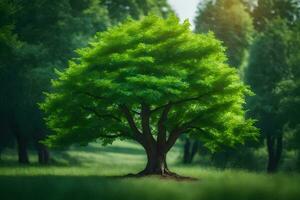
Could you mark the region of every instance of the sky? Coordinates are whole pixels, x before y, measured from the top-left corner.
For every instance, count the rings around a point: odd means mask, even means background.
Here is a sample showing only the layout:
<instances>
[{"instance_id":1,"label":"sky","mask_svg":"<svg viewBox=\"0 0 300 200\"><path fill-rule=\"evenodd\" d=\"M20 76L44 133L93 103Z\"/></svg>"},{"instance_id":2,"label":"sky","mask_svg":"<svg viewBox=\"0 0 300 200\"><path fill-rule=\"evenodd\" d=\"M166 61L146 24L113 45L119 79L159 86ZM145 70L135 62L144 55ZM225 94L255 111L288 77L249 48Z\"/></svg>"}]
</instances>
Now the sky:
<instances>
[{"instance_id":1,"label":"sky","mask_svg":"<svg viewBox=\"0 0 300 200\"><path fill-rule=\"evenodd\" d=\"M188 19L193 26L193 21L195 17L196 13L197 6L198 4L201 0L168 0L168 1L180 18L181 20Z\"/></svg>"}]
</instances>

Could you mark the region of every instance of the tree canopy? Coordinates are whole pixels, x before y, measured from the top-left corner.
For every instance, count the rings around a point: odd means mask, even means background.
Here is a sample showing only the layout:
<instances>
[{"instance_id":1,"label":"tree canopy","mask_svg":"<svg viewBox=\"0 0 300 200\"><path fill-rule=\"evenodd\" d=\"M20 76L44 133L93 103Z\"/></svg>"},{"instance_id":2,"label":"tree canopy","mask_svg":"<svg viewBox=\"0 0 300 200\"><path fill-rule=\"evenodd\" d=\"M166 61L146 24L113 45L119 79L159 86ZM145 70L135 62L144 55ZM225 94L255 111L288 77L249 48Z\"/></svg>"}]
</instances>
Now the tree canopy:
<instances>
[{"instance_id":1,"label":"tree canopy","mask_svg":"<svg viewBox=\"0 0 300 200\"><path fill-rule=\"evenodd\" d=\"M219 144L233 145L253 137L257 131L251 119L245 119L245 112L243 108L245 95L250 94L250 90L240 80L236 70L228 66L222 45L212 34L205 35L192 33L187 22L180 24L176 16L172 16L165 20L151 15L139 21L130 20L123 24L96 35L94 41L90 43L89 47L77 50L79 57L70 61L67 69L62 72L57 71L59 78L52 81L53 92L47 93L45 102L40 105L47 115L47 125L57 133L49 137L46 142L53 146L63 146L75 143L84 144L97 139L101 140L105 143L111 142L117 138L134 140L141 144L147 152L155 146L156 152L161 150L164 155L174 144L179 136L183 134L196 135L204 141L211 149L216 149Z\"/></svg>"},{"instance_id":2,"label":"tree canopy","mask_svg":"<svg viewBox=\"0 0 300 200\"><path fill-rule=\"evenodd\" d=\"M171 8L167 2L167 0L102 0L101 5L105 6L107 9L110 17L113 23L118 23L118 22L126 20L128 17L132 17L134 19L138 19L141 17L150 13L154 13L159 16L163 17L167 17L170 13L174 13L173 12Z\"/></svg>"}]
</instances>

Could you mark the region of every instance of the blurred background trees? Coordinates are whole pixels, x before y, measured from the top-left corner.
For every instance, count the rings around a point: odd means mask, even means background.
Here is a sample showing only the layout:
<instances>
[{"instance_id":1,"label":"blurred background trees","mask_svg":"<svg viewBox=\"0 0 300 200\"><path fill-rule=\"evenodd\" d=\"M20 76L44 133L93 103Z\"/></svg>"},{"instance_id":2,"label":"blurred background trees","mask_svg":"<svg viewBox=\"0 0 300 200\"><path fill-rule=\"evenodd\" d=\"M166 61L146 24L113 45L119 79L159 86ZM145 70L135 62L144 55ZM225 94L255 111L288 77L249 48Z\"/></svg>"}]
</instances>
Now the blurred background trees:
<instances>
[{"instance_id":1,"label":"blurred background trees","mask_svg":"<svg viewBox=\"0 0 300 200\"><path fill-rule=\"evenodd\" d=\"M244 61L246 52L250 44L253 31L252 19L250 15L247 11L247 7L243 3L241 0L205 0L200 3L198 7L197 16L195 20L195 31L199 33L214 32L217 38L223 41L223 45L227 48L228 61L230 65L239 68Z\"/></svg>"}]
</instances>

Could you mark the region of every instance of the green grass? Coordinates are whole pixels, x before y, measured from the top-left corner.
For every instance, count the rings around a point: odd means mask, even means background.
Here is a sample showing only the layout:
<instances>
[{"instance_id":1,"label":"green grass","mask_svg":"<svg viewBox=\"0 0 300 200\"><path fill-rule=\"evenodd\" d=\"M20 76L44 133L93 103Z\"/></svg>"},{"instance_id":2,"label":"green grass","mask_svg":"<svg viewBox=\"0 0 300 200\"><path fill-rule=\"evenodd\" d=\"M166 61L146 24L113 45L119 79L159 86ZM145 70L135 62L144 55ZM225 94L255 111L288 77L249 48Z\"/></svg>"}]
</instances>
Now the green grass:
<instances>
[{"instance_id":1,"label":"green grass","mask_svg":"<svg viewBox=\"0 0 300 200\"><path fill-rule=\"evenodd\" d=\"M107 200L114 199L141 199L146 200L150 199L173 200L196 200L205 199L212 200L216 199L241 200L247 199L260 200L268 199L273 200L279 200L300 199L300 175L296 174L283 174L269 175L243 171L229 170L224 171L208 168L202 168L198 166L184 166L177 163L180 150L178 146L169 154L168 161L171 169L179 174L198 178L198 181L185 181L179 182L172 180L161 179L157 177L137 178L116 178L116 176L137 172L143 168L145 163L145 159L143 150L133 143L123 142L118 142L112 146L102 147L98 144L93 144L87 147L81 147L73 148L63 153L55 152L52 154L58 162L50 166L45 166L41 167L37 165L34 155L31 155L31 159L34 163L29 166L18 166L15 161L16 157L13 152L8 151L2 156L3 161L0 165L0 198L4 200L17 199L80 199L84 200L91 199Z\"/></svg>"}]
</instances>

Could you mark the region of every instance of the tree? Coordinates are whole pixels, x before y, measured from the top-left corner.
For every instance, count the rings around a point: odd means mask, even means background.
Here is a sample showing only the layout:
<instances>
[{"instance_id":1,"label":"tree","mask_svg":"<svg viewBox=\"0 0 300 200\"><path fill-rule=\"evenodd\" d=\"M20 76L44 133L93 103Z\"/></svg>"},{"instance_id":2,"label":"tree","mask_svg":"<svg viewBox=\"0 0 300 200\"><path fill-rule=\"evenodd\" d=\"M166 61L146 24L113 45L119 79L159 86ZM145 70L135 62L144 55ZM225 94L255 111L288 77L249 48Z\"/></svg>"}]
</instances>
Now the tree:
<instances>
[{"instance_id":1,"label":"tree","mask_svg":"<svg viewBox=\"0 0 300 200\"><path fill-rule=\"evenodd\" d=\"M163 17L167 17L170 13L174 13L173 12L170 6L167 2L166 0L104 0L100 3L107 8L109 15L113 23L118 23L125 20L129 17L133 18L134 19L138 19L143 16L149 14L150 12Z\"/></svg>"},{"instance_id":2,"label":"tree","mask_svg":"<svg viewBox=\"0 0 300 200\"><path fill-rule=\"evenodd\" d=\"M42 165L48 163L49 159L49 154L44 145L39 142L46 137L48 131L44 125L42 112L38 109L37 102L41 102L42 92L49 89L49 81L53 74L53 66L61 68L66 64L68 59L74 55L73 50L79 47L86 45L90 37L98 31L105 30L110 23L106 9L95 0L76 0L48 1L26 0L28 1L5 1L1 2L1 23L5 23L3 27L6 31L1 32L2 37L6 43L13 47L17 37L23 42L19 45L17 51L13 48L3 47L4 50L0 52L1 60L5 62L6 67L1 72L1 82L4 86L1 90L1 95L3 104L1 104L1 115L3 126L3 135L9 135L13 134L17 142L19 153L19 161L23 163L28 163L27 147L33 143L38 151L39 161ZM11 33L9 37L3 33Z\"/></svg>"},{"instance_id":3,"label":"tree","mask_svg":"<svg viewBox=\"0 0 300 200\"><path fill-rule=\"evenodd\" d=\"M293 135L288 142L290 148L293 149L298 150L298 161L300 161L300 117L299 113L300 103L300 98L299 100L300 92L300 67L299 69L300 61L300 55L299 48L297 48L300 44L300 21L298 21L296 25L292 30L292 31L289 43L289 51L288 58L289 70L289 74L277 85L276 90L276 94L280 96L279 109L279 113L283 122L288 130L293 133Z\"/></svg>"},{"instance_id":4,"label":"tree","mask_svg":"<svg viewBox=\"0 0 300 200\"><path fill-rule=\"evenodd\" d=\"M256 130L251 119L245 119L243 110L244 96L250 92L246 86L240 81L236 70L225 64L224 48L212 35L194 34L190 31L188 22L179 25L178 19L174 16L164 20L155 16L148 16L139 21L128 21L105 32L97 34L96 39L88 47L77 51L80 57L70 61L68 69L63 72L57 72L60 77L52 82L53 92L47 94L46 99L40 106L47 114L46 120L48 125L56 134L47 138L46 143L51 146L63 146L78 143L83 145L98 139L107 144L118 138L137 141L145 150L147 155L147 167L139 174L152 174L171 175L166 162L166 155L181 135L197 135L202 138L211 149L216 149L219 144L225 143L233 145L255 135Z\"/></svg>"},{"instance_id":5,"label":"tree","mask_svg":"<svg viewBox=\"0 0 300 200\"><path fill-rule=\"evenodd\" d=\"M257 2L257 6L255 6L252 12L251 12L256 30L261 31L263 31L268 23L273 20L279 17L280 18L287 20L288 24L294 24L299 17L300 17L299 2L300 1L294 0L258 0Z\"/></svg>"},{"instance_id":6,"label":"tree","mask_svg":"<svg viewBox=\"0 0 300 200\"><path fill-rule=\"evenodd\" d=\"M200 3L198 7L198 12L197 16L195 20L195 31L198 33L205 33L211 31L215 33L217 38L224 42L224 46L227 47L227 53L229 60L230 65L239 68L242 64L245 59L246 52L251 43L251 39L253 32L253 28L252 21L251 17L246 8L244 4L241 0L207 0Z\"/></svg>"},{"instance_id":7,"label":"tree","mask_svg":"<svg viewBox=\"0 0 300 200\"><path fill-rule=\"evenodd\" d=\"M29 162L27 153L26 142L21 134L13 128L13 123L12 123L14 116L12 112L15 104L15 97L10 88L15 86L15 83L11 80L14 75L18 74L18 62L16 58L20 52L19 52L23 44L14 32L15 24L14 18L16 10L16 6L9 1L4 0L0 2L0 65L0 82L2 86L0 89L1 96L0 99L0 125L1 129L0 136L1 140L0 145L0 152L12 141L12 134L16 138L18 150L19 162L22 163L27 163Z\"/></svg>"},{"instance_id":8,"label":"tree","mask_svg":"<svg viewBox=\"0 0 300 200\"><path fill-rule=\"evenodd\" d=\"M276 93L276 89L279 83L287 77L290 71L288 61L289 47L289 43L291 32L286 21L285 20L277 19L267 26L264 32L257 37L251 49L249 65L246 71L246 80L257 96L249 98L249 103L248 105L251 111L250 113L254 118L258 119L258 125L261 130L262 137L266 139L268 154L268 164L267 168L268 172L273 172L277 171L283 148L283 128L285 123L281 120L281 116L279 112L280 106L280 96Z\"/></svg>"}]
</instances>

